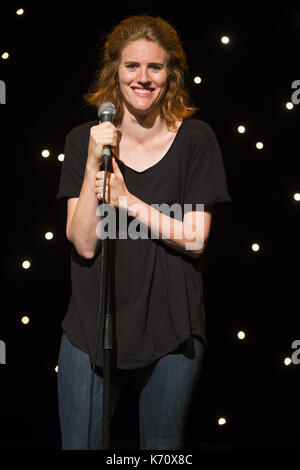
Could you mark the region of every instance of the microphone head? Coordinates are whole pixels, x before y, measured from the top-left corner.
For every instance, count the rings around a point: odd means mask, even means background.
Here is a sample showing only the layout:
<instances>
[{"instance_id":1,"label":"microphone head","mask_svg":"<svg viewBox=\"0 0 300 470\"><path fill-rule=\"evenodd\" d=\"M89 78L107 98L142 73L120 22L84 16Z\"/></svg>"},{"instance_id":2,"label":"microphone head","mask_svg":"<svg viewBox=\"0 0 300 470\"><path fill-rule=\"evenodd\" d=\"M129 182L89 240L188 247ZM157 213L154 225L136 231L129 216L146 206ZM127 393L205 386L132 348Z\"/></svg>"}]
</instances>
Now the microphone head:
<instances>
[{"instance_id":1,"label":"microphone head","mask_svg":"<svg viewBox=\"0 0 300 470\"><path fill-rule=\"evenodd\" d=\"M101 104L98 109L98 116L101 122L108 121L112 122L114 116L116 112L115 106L111 103L109 102L105 102Z\"/></svg>"}]
</instances>

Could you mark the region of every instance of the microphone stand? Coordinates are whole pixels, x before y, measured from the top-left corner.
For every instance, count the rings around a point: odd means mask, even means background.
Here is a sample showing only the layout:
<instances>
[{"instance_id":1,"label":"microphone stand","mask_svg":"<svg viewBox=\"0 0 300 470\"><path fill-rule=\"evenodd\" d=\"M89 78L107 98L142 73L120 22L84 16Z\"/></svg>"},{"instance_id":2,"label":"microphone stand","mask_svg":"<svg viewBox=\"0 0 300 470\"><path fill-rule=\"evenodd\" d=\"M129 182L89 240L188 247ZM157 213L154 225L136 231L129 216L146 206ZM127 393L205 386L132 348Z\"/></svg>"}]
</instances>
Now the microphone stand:
<instances>
[{"instance_id":1,"label":"microphone stand","mask_svg":"<svg viewBox=\"0 0 300 470\"><path fill-rule=\"evenodd\" d=\"M90 405L88 429L88 450L91 450L91 440L93 416L93 388L97 354L99 339L101 312L103 312L103 317L104 321L103 328L103 423L102 444L103 450L110 450L111 419L112 415L111 411L112 407L111 402L111 375L112 363L113 341L113 319L111 309L112 290L111 288L112 272L109 268L112 264L111 260L112 250L112 241L107 237L102 239L101 245L101 278L100 295L98 317L96 332L96 341L92 366L90 390ZM105 200L107 173L111 157L111 150L109 146L105 146L103 150L104 176L103 201Z\"/></svg>"},{"instance_id":2,"label":"microphone stand","mask_svg":"<svg viewBox=\"0 0 300 470\"><path fill-rule=\"evenodd\" d=\"M114 327L111 309L112 292L111 283L113 270L109 268L114 262L114 258L111 262L111 254L114 254L112 250L112 240L107 237L103 237L101 245L101 281L99 305L97 326L96 331L96 340L94 354L94 358L92 362L92 369L90 389L90 404L88 430L88 450L91 450L92 421L93 421L93 388L99 337L101 313L104 321L103 328L103 433L102 437L103 441L102 446L104 450L110 450L110 442L112 410L111 395L111 377L113 344L113 327ZM115 108L113 104L105 102L98 108L98 115L101 122L110 121L111 123L115 112ZM105 203L106 186L108 167L111 160L111 147L108 145L104 145L102 155L104 167L103 203Z\"/></svg>"},{"instance_id":3,"label":"microphone stand","mask_svg":"<svg viewBox=\"0 0 300 470\"><path fill-rule=\"evenodd\" d=\"M113 320L111 310L111 278L109 266L110 266L110 260L111 244L108 236L102 240L102 263L101 290L104 294L101 299L102 301L101 310L103 313L104 322L103 339L103 450L110 450L111 421L111 378L112 360L113 338ZM103 150L104 173L104 180L103 197L105 202L105 195L108 166L111 160L111 151L109 146L105 146Z\"/></svg>"}]
</instances>

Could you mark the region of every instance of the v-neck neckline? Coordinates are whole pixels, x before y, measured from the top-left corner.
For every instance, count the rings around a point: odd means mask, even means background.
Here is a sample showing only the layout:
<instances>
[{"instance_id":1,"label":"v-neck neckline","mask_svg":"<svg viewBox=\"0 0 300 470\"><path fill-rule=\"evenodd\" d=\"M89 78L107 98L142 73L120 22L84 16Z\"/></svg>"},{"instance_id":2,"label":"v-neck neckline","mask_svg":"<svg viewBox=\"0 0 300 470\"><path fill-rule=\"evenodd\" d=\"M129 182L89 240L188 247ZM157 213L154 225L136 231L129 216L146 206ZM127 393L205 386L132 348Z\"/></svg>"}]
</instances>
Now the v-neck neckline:
<instances>
[{"instance_id":1,"label":"v-neck neckline","mask_svg":"<svg viewBox=\"0 0 300 470\"><path fill-rule=\"evenodd\" d=\"M168 149L164 155L163 154L162 158L152 165L145 169L141 171L136 170L118 159L118 161L128 169L134 173L139 174L143 174L150 171L158 166L164 161L166 160L175 144L176 141L178 137L178 135L184 123L184 119L183 119Z\"/></svg>"}]
</instances>

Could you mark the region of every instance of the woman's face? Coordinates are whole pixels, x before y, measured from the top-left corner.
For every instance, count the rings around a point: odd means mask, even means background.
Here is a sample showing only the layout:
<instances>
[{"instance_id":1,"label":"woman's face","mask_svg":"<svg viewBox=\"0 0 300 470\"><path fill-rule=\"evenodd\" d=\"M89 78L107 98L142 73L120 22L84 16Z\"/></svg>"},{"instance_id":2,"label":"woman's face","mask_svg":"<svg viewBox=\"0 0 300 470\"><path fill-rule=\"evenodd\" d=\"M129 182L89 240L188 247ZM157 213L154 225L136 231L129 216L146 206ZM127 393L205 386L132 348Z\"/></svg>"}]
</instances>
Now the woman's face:
<instances>
[{"instance_id":1,"label":"woman's face","mask_svg":"<svg viewBox=\"0 0 300 470\"><path fill-rule=\"evenodd\" d=\"M129 43L123 50L118 70L120 90L122 95L129 110L144 116L149 114L155 110L161 101L165 93L167 84L167 53L158 43L141 39Z\"/></svg>"}]
</instances>

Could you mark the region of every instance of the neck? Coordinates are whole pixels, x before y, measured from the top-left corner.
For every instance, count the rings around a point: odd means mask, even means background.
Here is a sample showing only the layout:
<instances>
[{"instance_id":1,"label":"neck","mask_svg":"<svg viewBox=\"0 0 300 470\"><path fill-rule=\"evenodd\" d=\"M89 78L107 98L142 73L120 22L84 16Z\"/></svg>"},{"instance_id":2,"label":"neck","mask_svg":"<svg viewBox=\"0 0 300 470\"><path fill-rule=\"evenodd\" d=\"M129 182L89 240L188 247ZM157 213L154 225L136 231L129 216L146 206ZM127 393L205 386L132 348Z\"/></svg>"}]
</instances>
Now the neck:
<instances>
[{"instance_id":1,"label":"neck","mask_svg":"<svg viewBox=\"0 0 300 470\"><path fill-rule=\"evenodd\" d=\"M124 112L122 122L119 128L123 136L137 143L144 142L149 139L151 139L161 133L167 127L165 121L161 118L160 114L159 109L154 112L150 114L145 115L141 115L131 112L125 105Z\"/></svg>"}]
</instances>

